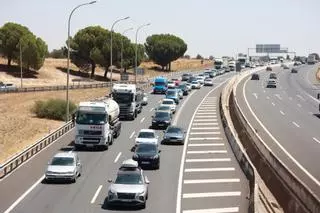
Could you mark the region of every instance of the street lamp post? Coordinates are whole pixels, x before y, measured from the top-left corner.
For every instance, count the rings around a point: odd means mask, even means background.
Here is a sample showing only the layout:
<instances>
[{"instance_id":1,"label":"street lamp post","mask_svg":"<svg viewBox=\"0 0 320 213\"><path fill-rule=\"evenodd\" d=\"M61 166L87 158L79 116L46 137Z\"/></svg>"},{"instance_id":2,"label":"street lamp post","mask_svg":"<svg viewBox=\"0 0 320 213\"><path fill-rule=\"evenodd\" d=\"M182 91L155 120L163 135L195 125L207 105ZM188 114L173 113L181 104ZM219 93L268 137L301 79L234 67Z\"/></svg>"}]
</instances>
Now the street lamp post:
<instances>
[{"instance_id":1,"label":"street lamp post","mask_svg":"<svg viewBox=\"0 0 320 213\"><path fill-rule=\"evenodd\" d=\"M126 18L122 18L117 20L112 24L111 31L110 47L110 92L112 89L112 81L113 65L113 29L116 23L117 24L118 22L131 18L129 17L124 17Z\"/></svg>"},{"instance_id":2,"label":"street lamp post","mask_svg":"<svg viewBox=\"0 0 320 213\"><path fill-rule=\"evenodd\" d=\"M69 16L68 23L68 31L67 48L67 80L66 97L67 106L66 109L66 122L68 122L69 114L69 79L70 69L69 65L70 57L70 24L71 18L76 9L80 8L80 7L96 3L98 1L92 1L90 2L81 4L75 7L71 12Z\"/></svg>"},{"instance_id":3,"label":"street lamp post","mask_svg":"<svg viewBox=\"0 0 320 213\"><path fill-rule=\"evenodd\" d=\"M20 56L20 75L21 85L21 89L23 86L23 82L22 84L23 78L23 71L22 56L22 50L21 39L19 42Z\"/></svg>"},{"instance_id":4,"label":"street lamp post","mask_svg":"<svg viewBox=\"0 0 320 213\"><path fill-rule=\"evenodd\" d=\"M137 62L138 58L137 54L138 50L137 39L139 30L144 27L147 26L148 26L152 23L146 23L148 24L144 24L138 27L136 31L135 40L135 70L134 68L135 74L135 84L137 84Z\"/></svg>"},{"instance_id":5,"label":"street lamp post","mask_svg":"<svg viewBox=\"0 0 320 213\"><path fill-rule=\"evenodd\" d=\"M120 54L121 58L121 70L123 70L123 39L121 39L121 56ZM129 28L123 31L122 35L123 35L128 31L133 30L132 26L131 28Z\"/></svg>"}]
</instances>

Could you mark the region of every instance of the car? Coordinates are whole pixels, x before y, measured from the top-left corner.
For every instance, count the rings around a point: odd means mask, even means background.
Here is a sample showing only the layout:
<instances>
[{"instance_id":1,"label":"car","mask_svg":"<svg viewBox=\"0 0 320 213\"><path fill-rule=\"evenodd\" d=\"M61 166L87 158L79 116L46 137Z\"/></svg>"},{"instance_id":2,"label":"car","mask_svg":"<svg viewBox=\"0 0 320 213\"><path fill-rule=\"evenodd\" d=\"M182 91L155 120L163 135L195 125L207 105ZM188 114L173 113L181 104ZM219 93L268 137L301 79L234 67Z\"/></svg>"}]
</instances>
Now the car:
<instances>
[{"instance_id":1,"label":"car","mask_svg":"<svg viewBox=\"0 0 320 213\"><path fill-rule=\"evenodd\" d=\"M289 66L285 64L283 64L282 68L283 66L283 69L289 69Z\"/></svg>"},{"instance_id":2,"label":"car","mask_svg":"<svg viewBox=\"0 0 320 213\"><path fill-rule=\"evenodd\" d=\"M174 89L176 86L174 81L170 80L168 82L168 89Z\"/></svg>"},{"instance_id":3,"label":"car","mask_svg":"<svg viewBox=\"0 0 320 213\"><path fill-rule=\"evenodd\" d=\"M191 83L186 83L186 86L189 92L192 90L192 86Z\"/></svg>"},{"instance_id":4,"label":"car","mask_svg":"<svg viewBox=\"0 0 320 213\"><path fill-rule=\"evenodd\" d=\"M158 106L155 110L156 111L167 111L171 113L172 113L171 107L168 105L162 105Z\"/></svg>"},{"instance_id":5,"label":"car","mask_svg":"<svg viewBox=\"0 0 320 213\"><path fill-rule=\"evenodd\" d=\"M272 72L271 74L270 72L269 79L277 79L277 77L276 73Z\"/></svg>"},{"instance_id":6,"label":"car","mask_svg":"<svg viewBox=\"0 0 320 213\"><path fill-rule=\"evenodd\" d=\"M133 156L132 159L138 162L139 166L143 168L146 167L150 167L155 169L159 169L160 167L160 154L161 150L159 150L159 146L154 144L139 144L136 148Z\"/></svg>"},{"instance_id":7,"label":"car","mask_svg":"<svg viewBox=\"0 0 320 213\"><path fill-rule=\"evenodd\" d=\"M45 174L45 181L49 182L50 181L67 181L76 182L76 179L81 176L82 169L82 165L77 153L72 151L68 152L59 152L53 156L52 160L50 161L49 161Z\"/></svg>"},{"instance_id":8,"label":"car","mask_svg":"<svg viewBox=\"0 0 320 213\"><path fill-rule=\"evenodd\" d=\"M197 81L192 81L191 84L192 89L200 89L201 88L201 84Z\"/></svg>"},{"instance_id":9,"label":"car","mask_svg":"<svg viewBox=\"0 0 320 213\"><path fill-rule=\"evenodd\" d=\"M185 96L189 94L189 90L186 83L181 83L178 88L179 89L183 92L183 96L184 94Z\"/></svg>"},{"instance_id":10,"label":"car","mask_svg":"<svg viewBox=\"0 0 320 213\"><path fill-rule=\"evenodd\" d=\"M160 142L163 144L174 143L178 143L182 145L184 144L186 131L184 131L181 127L175 126L169 126L164 132L163 140Z\"/></svg>"},{"instance_id":11,"label":"car","mask_svg":"<svg viewBox=\"0 0 320 213\"><path fill-rule=\"evenodd\" d=\"M203 75L205 78L210 78L210 74L206 72L204 72Z\"/></svg>"},{"instance_id":12,"label":"car","mask_svg":"<svg viewBox=\"0 0 320 213\"><path fill-rule=\"evenodd\" d=\"M256 64L255 63L251 63L250 66L250 68L256 68Z\"/></svg>"},{"instance_id":13,"label":"car","mask_svg":"<svg viewBox=\"0 0 320 213\"><path fill-rule=\"evenodd\" d=\"M108 189L107 202L107 206L123 205L140 206L145 209L148 196L148 187L149 183L148 177L144 175L144 171L138 166L138 162L131 159L123 162L122 166L118 170L116 179L113 182L110 178L107 182L111 183Z\"/></svg>"},{"instance_id":14,"label":"car","mask_svg":"<svg viewBox=\"0 0 320 213\"><path fill-rule=\"evenodd\" d=\"M156 134L155 130L149 129L141 129L138 134L135 140L135 146L136 146L143 143L149 143L153 144L158 145L158 136Z\"/></svg>"},{"instance_id":15,"label":"car","mask_svg":"<svg viewBox=\"0 0 320 213\"><path fill-rule=\"evenodd\" d=\"M17 88L14 84L10 83L6 83L6 84L2 82L0 82L0 93L1 91L5 92L9 91L13 91L17 90Z\"/></svg>"},{"instance_id":16,"label":"car","mask_svg":"<svg viewBox=\"0 0 320 213\"><path fill-rule=\"evenodd\" d=\"M269 66L267 66L266 69L266 71L272 71L272 68Z\"/></svg>"},{"instance_id":17,"label":"car","mask_svg":"<svg viewBox=\"0 0 320 213\"><path fill-rule=\"evenodd\" d=\"M175 100L173 101L177 104L179 104L180 99L180 95L178 90L176 89L168 89L166 93L165 99L170 99Z\"/></svg>"},{"instance_id":18,"label":"car","mask_svg":"<svg viewBox=\"0 0 320 213\"><path fill-rule=\"evenodd\" d=\"M175 83L175 86L179 86L181 82L178 78L174 78L170 79Z\"/></svg>"},{"instance_id":19,"label":"car","mask_svg":"<svg viewBox=\"0 0 320 213\"><path fill-rule=\"evenodd\" d=\"M196 81L198 79L196 77L192 76L191 75L188 81L188 83L192 83L192 81Z\"/></svg>"},{"instance_id":20,"label":"car","mask_svg":"<svg viewBox=\"0 0 320 213\"><path fill-rule=\"evenodd\" d=\"M185 73L181 76L181 80L184 81L188 81L191 76L191 74Z\"/></svg>"},{"instance_id":21,"label":"car","mask_svg":"<svg viewBox=\"0 0 320 213\"><path fill-rule=\"evenodd\" d=\"M169 99L163 99L161 103L161 105L165 106L169 106L170 107L173 114L175 113L176 109L176 105L174 101L175 100Z\"/></svg>"},{"instance_id":22,"label":"car","mask_svg":"<svg viewBox=\"0 0 320 213\"><path fill-rule=\"evenodd\" d=\"M298 73L298 70L296 68L292 68L291 71L291 73Z\"/></svg>"},{"instance_id":23,"label":"car","mask_svg":"<svg viewBox=\"0 0 320 213\"><path fill-rule=\"evenodd\" d=\"M276 88L277 86L276 85L276 81L274 79L270 79L267 81L267 85L266 88Z\"/></svg>"},{"instance_id":24,"label":"car","mask_svg":"<svg viewBox=\"0 0 320 213\"><path fill-rule=\"evenodd\" d=\"M204 81L204 86L213 86L213 80L210 78L206 78Z\"/></svg>"},{"instance_id":25,"label":"car","mask_svg":"<svg viewBox=\"0 0 320 213\"><path fill-rule=\"evenodd\" d=\"M255 73L254 72L251 76L251 80L259 80L260 78L259 74Z\"/></svg>"},{"instance_id":26,"label":"car","mask_svg":"<svg viewBox=\"0 0 320 213\"><path fill-rule=\"evenodd\" d=\"M148 98L147 93L143 93L143 96L142 105L147 105L148 103Z\"/></svg>"},{"instance_id":27,"label":"car","mask_svg":"<svg viewBox=\"0 0 320 213\"><path fill-rule=\"evenodd\" d=\"M168 112L162 111L156 111L154 116L152 116L152 123L151 127L154 128L166 128L171 125L172 119L172 114Z\"/></svg>"},{"instance_id":28,"label":"car","mask_svg":"<svg viewBox=\"0 0 320 213\"><path fill-rule=\"evenodd\" d=\"M182 89L179 88L180 85L178 85L178 87L176 89L178 92L179 99L183 99L183 93Z\"/></svg>"},{"instance_id":29,"label":"car","mask_svg":"<svg viewBox=\"0 0 320 213\"><path fill-rule=\"evenodd\" d=\"M202 84L203 86L204 82L205 77L204 76L200 76L200 75L196 77L198 82L199 82L201 86Z\"/></svg>"},{"instance_id":30,"label":"car","mask_svg":"<svg viewBox=\"0 0 320 213\"><path fill-rule=\"evenodd\" d=\"M215 77L214 76L213 71L209 70L211 71L205 71L204 74L206 74L211 78Z\"/></svg>"}]
</instances>

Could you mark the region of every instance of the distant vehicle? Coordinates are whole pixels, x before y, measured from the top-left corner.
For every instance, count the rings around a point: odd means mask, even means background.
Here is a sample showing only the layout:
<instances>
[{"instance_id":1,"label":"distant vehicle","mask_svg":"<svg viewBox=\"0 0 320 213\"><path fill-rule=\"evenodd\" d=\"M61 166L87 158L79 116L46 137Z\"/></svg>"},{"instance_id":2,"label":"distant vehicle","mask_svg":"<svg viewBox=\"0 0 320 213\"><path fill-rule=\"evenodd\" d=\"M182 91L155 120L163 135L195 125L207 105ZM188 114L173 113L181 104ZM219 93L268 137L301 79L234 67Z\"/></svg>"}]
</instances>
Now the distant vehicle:
<instances>
[{"instance_id":1,"label":"distant vehicle","mask_svg":"<svg viewBox=\"0 0 320 213\"><path fill-rule=\"evenodd\" d=\"M181 82L178 78L174 78L170 79L175 83L175 86L179 86Z\"/></svg>"},{"instance_id":2,"label":"distant vehicle","mask_svg":"<svg viewBox=\"0 0 320 213\"><path fill-rule=\"evenodd\" d=\"M154 128L166 128L171 125L172 120L172 116L171 113L163 111L156 111L154 116L152 116L152 123L151 127Z\"/></svg>"},{"instance_id":3,"label":"distant vehicle","mask_svg":"<svg viewBox=\"0 0 320 213\"><path fill-rule=\"evenodd\" d=\"M316 63L316 61L317 63L316 58L314 54L309 54L307 60L307 64L312 65Z\"/></svg>"},{"instance_id":4,"label":"distant vehicle","mask_svg":"<svg viewBox=\"0 0 320 213\"><path fill-rule=\"evenodd\" d=\"M18 89L17 88L14 84L10 83L4 84L6 83L0 82L0 92L14 91Z\"/></svg>"},{"instance_id":5,"label":"distant vehicle","mask_svg":"<svg viewBox=\"0 0 320 213\"><path fill-rule=\"evenodd\" d=\"M166 111L172 113L173 113L172 110L172 108L168 105L159 105L161 106L157 107L155 111Z\"/></svg>"},{"instance_id":6,"label":"distant vehicle","mask_svg":"<svg viewBox=\"0 0 320 213\"><path fill-rule=\"evenodd\" d=\"M298 66L302 64L300 61L295 61L293 65L294 66Z\"/></svg>"},{"instance_id":7,"label":"distant vehicle","mask_svg":"<svg viewBox=\"0 0 320 213\"><path fill-rule=\"evenodd\" d=\"M143 93L143 96L142 105L147 105L148 103L148 98L147 93Z\"/></svg>"},{"instance_id":8,"label":"distant vehicle","mask_svg":"<svg viewBox=\"0 0 320 213\"><path fill-rule=\"evenodd\" d=\"M82 169L82 165L79 158L77 153L72 151L70 152L60 152L54 155L52 159L48 164L45 174L45 180L48 181L67 181L76 182L76 179L80 176L81 176Z\"/></svg>"},{"instance_id":9,"label":"distant vehicle","mask_svg":"<svg viewBox=\"0 0 320 213\"><path fill-rule=\"evenodd\" d=\"M207 71L205 71L204 74L206 74L211 78L215 77L214 76L214 72L211 70Z\"/></svg>"},{"instance_id":10,"label":"distant vehicle","mask_svg":"<svg viewBox=\"0 0 320 213\"><path fill-rule=\"evenodd\" d=\"M168 143L178 143L183 145L184 144L186 131L184 131L181 127L173 126L169 126L164 132L164 134L163 139L161 143L165 144Z\"/></svg>"},{"instance_id":11,"label":"distant vehicle","mask_svg":"<svg viewBox=\"0 0 320 213\"><path fill-rule=\"evenodd\" d=\"M175 100L169 99L163 99L161 105L168 106L170 106L173 114L175 113L176 109L176 105L174 101Z\"/></svg>"},{"instance_id":12,"label":"distant vehicle","mask_svg":"<svg viewBox=\"0 0 320 213\"><path fill-rule=\"evenodd\" d=\"M143 167L142 168L146 167L150 167L155 169L159 169L160 167L160 154L161 150L159 150L159 146L154 144L149 144L143 143L145 144L140 144L136 147L135 152L132 158L134 160L138 162L139 166Z\"/></svg>"},{"instance_id":13,"label":"distant vehicle","mask_svg":"<svg viewBox=\"0 0 320 213\"><path fill-rule=\"evenodd\" d=\"M145 143L149 143L153 144L158 145L158 136L156 134L155 130L149 129L141 129L138 134L135 140L135 145L137 146L139 144Z\"/></svg>"},{"instance_id":14,"label":"distant vehicle","mask_svg":"<svg viewBox=\"0 0 320 213\"><path fill-rule=\"evenodd\" d=\"M224 60L221 58L215 58L214 61L214 68L217 69L221 69L222 68L224 64Z\"/></svg>"},{"instance_id":15,"label":"distant vehicle","mask_svg":"<svg viewBox=\"0 0 320 213\"><path fill-rule=\"evenodd\" d=\"M228 65L230 69L230 71L235 71L236 63L235 61L230 61L229 60Z\"/></svg>"},{"instance_id":16,"label":"distant vehicle","mask_svg":"<svg viewBox=\"0 0 320 213\"><path fill-rule=\"evenodd\" d=\"M276 73L272 72L271 74L270 72L269 79L277 79L277 77Z\"/></svg>"},{"instance_id":17,"label":"distant vehicle","mask_svg":"<svg viewBox=\"0 0 320 213\"><path fill-rule=\"evenodd\" d=\"M158 77L154 80L153 93L155 94L160 93L164 94L167 91L168 87L168 79L164 77Z\"/></svg>"},{"instance_id":18,"label":"distant vehicle","mask_svg":"<svg viewBox=\"0 0 320 213\"><path fill-rule=\"evenodd\" d=\"M276 81L273 79L269 79L267 82L267 86L265 87L270 88L276 88L277 86L276 85Z\"/></svg>"},{"instance_id":19,"label":"distant vehicle","mask_svg":"<svg viewBox=\"0 0 320 213\"><path fill-rule=\"evenodd\" d=\"M251 66L250 62L246 62L245 65L245 67L250 68Z\"/></svg>"},{"instance_id":20,"label":"distant vehicle","mask_svg":"<svg viewBox=\"0 0 320 213\"><path fill-rule=\"evenodd\" d=\"M188 83L192 83L192 81L196 81L198 79L194 76L190 76L189 81L188 79Z\"/></svg>"},{"instance_id":21,"label":"distant vehicle","mask_svg":"<svg viewBox=\"0 0 320 213\"><path fill-rule=\"evenodd\" d=\"M272 71L272 68L269 66L267 66L266 69L266 71Z\"/></svg>"},{"instance_id":22,"label":"distant vehicle","mask_svg":"<svg viewBox=\"0 0 320 213\"><path fill-rule=\"evenodd\" d=\"M197 80L202 86L204 83L204 78L205 80L204 76L197 76Z\"/></svg>"},{"instance_id":23,"label":"distant vehicle","mask_svg":"<svg viewBox=\"0 0 320 213\"><path fill-rule=\"evenodd\" d=\"M255 73L253 75L252 73L251 80L259 80L260 79L259 74Z\"/></svg>"},{"instance_id":24,"label":"distant vehicle","mask_svg":"<svg viewBox=\"0 0 320 213\"><path fill-rule=\"evenodd\" d=\"M112 179L107 181L111 184L108 189L107 206L122 205L129 205L140 206L145 209L146 205L146 202L148 198L148 186L149 182L148 178L144 174L143 170L139 167L137 162L131 159L124 161L117 174L116 180L113 183Z\"/></svg>"},{"instance_id":25,"label":"distant vehicle","mask_svg":"<svg viewBox=\"0 0 320 213\"><path fill-rule=\"evenodd\" d=\"M201 84L197 81L192 81L191 83L192 89L200 89L201 88Z\"/></svg>"},{"instance_id":26,"label":"distant vehicle","mask_svg":"<svg viewBox=\"0 0 320 213\"><path fill-rule=\"evenodd\" d=\"M178 91L179 99L183 99L183 93L182 88L181 90L178 86L176 89Z\"/></svg>"},{"instance_id":27,"label":"distant vehicle","mask_svg":"<svg viewBox=\"0 0 320 213\"><path fill-rule=\"evenodd\" d=\"M296 68L292 68L291 71L291 73L298 73L298 70Z\"/></svg>"},{"instance_id":28,"label":"distant vehicle","mask_svg":"<svg viewBox=\"0 0 320 213\"><path fill-rule=\"evenodd\" d=\"M204 81L204 86L213 86L213 80L210 78L206 78Z\"/></svg>"},{"instance_id":29,"label":"distant vehicle","mask_svg":"<svg viewBox=\"0 0 320 213\"><path fill-rule=\"evenodd\" d=\"M191 74L186 73L182 75L182 81L188 81L191 76Z\"/></svg>"},{"instance_id":30,"label":"distant vehicle","mask_svg":"<svg viewBox=\"0 0 320 213\"><path fill-rule=\"evenodd\" d=\"M186 86L189 92L193 89L192 88L191 83L186 83Z\"/></svg>"},{"instance_id":31,"label":"distant vehicle","mask_svg":"<svg viewBox=\"0 0 320 213\"><path fill-rule=\"evenodd\" d=\"M176 83L174 81L170 80L168 82L168 89L172 89L176 88Z\"/></svg>"},{"instance_id":32,"label":"distant vehicle","mask_svg":"<svg viewBox=\"0 0 320 213\"><path fill-rule=\"evenodd\" d=\"M178 88L179 89L181 89L183 93L183 95L188 95L189 94L189 90L186 83L181 83Z\"/></svg>"},{"instance_id":33,"label":"distant vehicle","mask_svg":"<svg viewBox=\"0 0 320 213\"><path fill-rule=\"evenodd\" d=\"M179 93L178 95L178 90L174 89L168 89L166 93L166 94L165 98L167 99L171 99L175 101L176 104L179 104L180 98Z\"/></svg>"},{"instance_id":34,"label":"distant vehicle","mask_svg":"<svg viewBox=\"0 0 320 213\"><path fill-rule=\"evenodd\" d=\"M255 68L256 66L256 64L255 63L251 63L250 66L250 68Z\"/></svg>"},{"instance_id":35,"label":"distant vehicle","mask_svg":"<svg viewBox=\"0 0 320 213\"><path fill-rule=\"evenodd\" d=\"M285 64L283 65L283 69L289 69L289 66Z\"/></svg>"}]
</instances>

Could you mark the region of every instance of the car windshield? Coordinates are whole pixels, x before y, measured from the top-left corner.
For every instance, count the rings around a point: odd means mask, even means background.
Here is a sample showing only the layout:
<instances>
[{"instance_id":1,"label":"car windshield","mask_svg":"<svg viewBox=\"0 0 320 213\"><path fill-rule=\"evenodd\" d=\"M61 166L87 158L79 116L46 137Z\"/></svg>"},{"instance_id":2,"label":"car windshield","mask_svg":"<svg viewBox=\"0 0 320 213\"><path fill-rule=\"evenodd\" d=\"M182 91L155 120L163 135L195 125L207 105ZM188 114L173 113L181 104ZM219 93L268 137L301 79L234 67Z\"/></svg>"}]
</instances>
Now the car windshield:
<instances>
[{"instance_id":1,"label":"car windshield","mask_svg":"<svg viewBox=\"0 0 320 213\"><path fill-rule=\"evenodd\" d=\"M167 129L167 133L171 133L182 134L182 132L181 128L175 127L171 127Z\"/></svg>"},{"instance_id":2,"label":"car windshield","mask_svg":"<svg viewBox=\"0 0 320 213\"><path fill-rule=\"evenodd\" d=\"M165 100L167 101L163 101L162 104L166 104L171 105L173 104L173 101L169 100Z\"/></svg>"},{"instance_id":3,"label":"car windshield","mask_svg":"<svg viewBox=\"0 0 320 213\"><path fill-rule=\"evenodd\" d=\"M70 157L54 157L52 160L52 161L50 165L57 166L72 166L74 163L74 158Z\"/></svg>"},{"instance_id":4,"label":"car windshield","mask_svg":"<svg viewBox=\"0 0 320 213\"><path fill-rule=\"evenodd\" d=\"M165 82L155 82L155 86L164 86L165 84ZM168 81L168 83L169 83L169 82Z\"/></svg>"},{"instance_id":5,"label":"car windshield","mask_svg":"<svg viewBox=\"0 0 320 213\"><path fill-rule=\"evenodd\" d=\"M118 103L131 103L133 100L134 95L131 93L112 93L112 96L114 100Z\"/></svg>"},{"instance_id":6,"label":"car windshield","mask_svg":"<svg viewBox=\"0 0 320 213\"><path fill-rule=\"evenodd\" d=\"M169 118L170 116L171 115L167 112L156 112L155 115L156 118Z\"/></svg>"},{"instance_id":7,"label":"car windshield","mask_svg":"<svg viewBox=\"0 0 320 213\"><path fill-rule=\"evenodd\" d=\"M186 85L185 84L181 84L179 87L179 89L185 89Z\"/></svg>"},{"instance_id":8,"label":"car windshield","mask_svg":"<svg viewBox=\"0 0 320 213\"><path fill-rule=\"evenodd\" d=\"M176 91L167 91L167 95L170 96L175 96L176 95Z\"/></svg>"},{"instance_id":9,"label":"car windshield","mask_svg":"<svg viewBox=\"0 0 320 213\"><path fill-rule=\"evenodd\" d=\"M97 113L93 113L83 112L79 111L77 114L76 119L76 123L79 124L86 124L97 125L104 124L106 119L106 115L104 114Z\"/></svg>"},{"instance_id":10,"label":"car windshield","mask_svg":"<svg viewBox=\"0 0 320 213\"><path fill-rule=\"evenodd\" d=\"M157 145L151 144L139 144L136 149L136 153L157 153Z\"/></svg>"},{"instance_id":11,"label":"car windshield","mask_svg":"<svg viewBox=\"0 0 320 213\"><path fill-rule=\"evenodd\" d=\"M138 138L155 138L155 136L153 132L140 132L138 136Z\"/></svg>"},{"instance_id":12,"label":"car windshield","mask_svg":"<svg viewBox=\"0 0 320 213\"><path fill-rule=\"evenodd\" d=\"M118 175L115 181L116 184L143 184L143 182L140 174L136 172L134 172L130 173L118 174Z\"/></svg>"},{"instance_id":13,"label":"car windshield","mask_svg":"<svg viewBox=\"0 0 320 213\"><path fill-rule=\"evenodd\" d=\"M160 108L159 106L157 110L163 110L164 111L171 110L170 106L160 106Z\"/></svg>"},{"instance_id":14,"label":"car windshield","mask_svg":"<svg viewBox=\"0 0 320 213\"><path fill-rule=\"evenodd\" d=\"M192 81L192 84L198 84L198 82L196 81Z\"/></svg>"}]
</instances>

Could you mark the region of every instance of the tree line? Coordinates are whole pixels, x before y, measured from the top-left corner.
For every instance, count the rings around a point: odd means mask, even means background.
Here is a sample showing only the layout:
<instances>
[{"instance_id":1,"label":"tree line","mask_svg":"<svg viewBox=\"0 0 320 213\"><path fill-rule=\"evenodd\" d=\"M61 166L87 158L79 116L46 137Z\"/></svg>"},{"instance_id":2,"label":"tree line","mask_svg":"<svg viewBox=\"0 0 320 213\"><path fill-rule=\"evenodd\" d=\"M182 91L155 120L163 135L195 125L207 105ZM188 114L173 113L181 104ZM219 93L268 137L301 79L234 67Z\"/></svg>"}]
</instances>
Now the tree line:
<instances>
[{"instance_id":1,"label":"tree line","mask_svg":"<svg viewBox=\"0 0 320 213\"><path fill-rule=\"evenodd\" d=\"M27 69L31 68L35 70L40 69L44 62L45 57L61 58L66 57L67 49L67 45L54 50L49 54L47 44L41 38L37 37L26 27L16 23L9 22L0 27L0 54L7 58L9 67L13 61L20 65L20 46L22 54L22 66ZM96 67L101 65L105 70L104 76L105 78L110 67L110 56L111 48L110 44L111 32L107 29L97 26L90 26L78 31L74 36L70 38L70 57L72 62L81 69L86 69L90 68L92 78L94 76ZM137 46L138 65L144 60L148 59L161 66L163 70L171 70L171 62L183 56L187 49L187 44L180 38L171 34L155 34L148 37L145 43ZM121 51L123 56L122 65L124 70L135 67L135 44L131 42L129 38L113 31L112 37L113 41L112 49L113 57L112 64L117 67L121 67Z\"/></svg>"}]
</instances>

